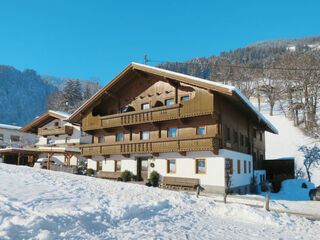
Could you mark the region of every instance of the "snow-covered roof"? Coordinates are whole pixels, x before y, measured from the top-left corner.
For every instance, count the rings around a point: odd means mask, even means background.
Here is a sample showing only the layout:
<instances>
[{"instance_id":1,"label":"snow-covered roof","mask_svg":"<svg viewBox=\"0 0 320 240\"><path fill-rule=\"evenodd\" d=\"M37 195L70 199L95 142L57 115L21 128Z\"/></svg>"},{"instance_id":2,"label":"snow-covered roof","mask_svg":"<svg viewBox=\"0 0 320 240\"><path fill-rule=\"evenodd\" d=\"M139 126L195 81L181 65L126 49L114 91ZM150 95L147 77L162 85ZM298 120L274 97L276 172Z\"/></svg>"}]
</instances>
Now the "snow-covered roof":
<instances>
[{"instance_id":1,"label":"snow-covered roof","mask_svg":"<svg viewBox=\"0 0 320 240\"><path fill-rule=\"evenodd\" d=\"M81 152L81 150L77 148L73 148L57 147L40 147L37 149L42 150L48 150L53 151L51 150L56 151L54 150L58 151L62 151L77 152Z\"/></svg>"},{"instance_id":2,"label":"snow-covered roof","mask_svg":"<svg viewBox=\"0 0 320 240\"><path fill-rule=\"evenodd\" d=\"M189 83L193 83L195 85L200 84L208 88L227 93L227 91L230 95L234 94L238 96L256 115L260 121L264 122L273 133L278 134L278 130L256 109L246 97L242 94L240 90L235 87L212 81L192 76L163 69L159 68L138 63L132 62L129 66L124 69L119 75L103 88L99 91L83 104L69 117L69 121L75 123L78 116L81 111L89 105L92 104L95 99L103 95L104 92L115 82L120 78L128 71L131 69L136 69L152 73L166 76L178 79L181 81L185 81Z\"/></svg>"},{"instance_id":3,"label":"snow-covered roof","mask_svg":"<svg viewBox=\"0 0 320 240\"><path fill-rule=\"evenodd\" d=\"M49 112L63 116L67 119L71 116L71 114L61 111L57 111L49 110Z\"/></svg>"},{"instance_id":4,"label":"snow-covered roof","mask_svg":"<svg viewBox=\"0 0 320 240\"><path fill-rule=\"evenodd\" d=\"M21 127L20 126L10 125L4 124L0 124L0 128L2 129L17 130L21 129Z\"/></svg>"},{"instance_id":5,"label":"snow-covered roof","mask_svg":"<svg viewBox=\"0 0 320 240\"><path fill-rule=\"evenodd\" d=\"M232 92L236 93L258 116L260 120L264 121L274 132L274 133L278 134L278 130L264 117L264 115L259 112L248 99L240 90L233 86L227 85L220 83L200 78L184 74L171 71L142 64L133 62L132 64L155 70L157 71L166 73L171 74L192 80L212 85L216 87L220 87Z\"/></svg>"}]
</instances>

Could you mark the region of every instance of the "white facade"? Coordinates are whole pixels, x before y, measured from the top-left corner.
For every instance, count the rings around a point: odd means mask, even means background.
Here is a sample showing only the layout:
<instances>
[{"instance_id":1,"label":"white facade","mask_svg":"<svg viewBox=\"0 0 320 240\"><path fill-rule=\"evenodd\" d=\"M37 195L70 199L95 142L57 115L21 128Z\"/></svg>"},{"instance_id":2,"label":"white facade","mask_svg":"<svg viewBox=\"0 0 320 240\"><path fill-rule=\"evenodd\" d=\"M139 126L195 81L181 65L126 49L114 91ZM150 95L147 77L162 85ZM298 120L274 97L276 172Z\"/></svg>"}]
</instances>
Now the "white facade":
<instances>
[{"instance_id":1,"label":"white facade","mask_svg":"<svg viewBox=\"0 0 320 240\"><path fill-rule=\"evenodd\" d=\"M97 170L97 161L102 159L102 171L115 172L115 160L121 160L121 172L128 170L137 175L137 157L144 157L148 158L148 177L152 171L157 171L160 175L160 181L163 176L190 178L195 178L199 179L200 185L206 190L212 192L224 192L225 188L227 187L225 181L225 171L226 159L232 159L233 163L233 172L231 175L231 189L240 189L249 185L253 175L252 162L252 156L250 155L223 149L219 151L219 155L216 155L208 151L203 151L187 152L186 156L183 156L178 153L160 153L159 156L132 154L129 158L125 158L121 155L112 155L106 160L101 156L94 156L92 159L88 159L88 167ZM205 160L205 173L196 173L196 163L197 159ZM175 173L169 173L168 171L168 160L175 160ZM238 169L238 160L240 160L240 172ZM244 171L244 162L246 162L246 171Z\"/></svg>"},{"instance_id":2,"label":"white facade","mask_svg":"<svg viewBox=\"0 0 320 240\"><path fill-rule=\"evenodd\" d=\"M80 126L76 126L68 122L67 123L67 119L55 119L42 127L52 127L57 125L60 126L73 126L73 131L72 135L63 134L56 136L52 135L48 136L42 136L38 135L38 137L36 145L38 149L44 148L48 148L64 150L70 150L76 152L80 153L75 155L71 157L70 162L71 165L78 165L79 160L86 160L81 155L80 149L72 146L74 143L75 145L82 144L86 144L91 143L91 135L81 132ZM55 153L51 158L52 159L59 163L66 163L66 158L63 154L59 154ZM39 156L42 158L46 158L47 154L44 153Z\"/></svg>"},{"instance_id":3,"label":"white facade","mask_svg":"<svg viewBox=\"0 0 320 240\"><path fill-rule=\"evenodd\" d=\"M21 127L10 125L4 124L0 124L0 148L15 147L21 148L28 145L32 145L35 143L36 139L36 135L22 132L18 131Z\"/></svg>"}]
</instances>

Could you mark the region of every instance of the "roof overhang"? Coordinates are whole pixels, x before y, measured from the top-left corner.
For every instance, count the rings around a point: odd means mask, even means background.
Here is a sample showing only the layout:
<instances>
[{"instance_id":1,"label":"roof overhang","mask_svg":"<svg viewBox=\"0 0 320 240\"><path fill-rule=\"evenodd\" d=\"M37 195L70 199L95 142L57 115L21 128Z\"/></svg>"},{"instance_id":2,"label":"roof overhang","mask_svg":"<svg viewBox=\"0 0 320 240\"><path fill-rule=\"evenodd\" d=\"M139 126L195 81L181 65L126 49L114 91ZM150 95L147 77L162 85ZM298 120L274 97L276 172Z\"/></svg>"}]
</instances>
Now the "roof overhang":
<instances>
[{"instance_id":1,"label":"roof overhang","mask_svg":"<svg viewBox=\"0 0 320 240\"><path fill-rule=\"evenodd\" d=\"M69 117L68 121L75 124L80 124L82 118L88 110L94 107L96 102L102 97L128 74L133 71L136 71L151 75L155 75L164 79L168 79L186 84L195 86L213 91L233 98L236 100L240 100L245 107L255 116L259 123L262 123L265 127L266 131L273 133L278 134L278 130L255 108L252 104L237 88L208 80L203 79L159 68L141 64L137 63L132 63L128 66L117 76L108 84L99 91L88 100L81 106Z\"/></svg>"}]
</instances>

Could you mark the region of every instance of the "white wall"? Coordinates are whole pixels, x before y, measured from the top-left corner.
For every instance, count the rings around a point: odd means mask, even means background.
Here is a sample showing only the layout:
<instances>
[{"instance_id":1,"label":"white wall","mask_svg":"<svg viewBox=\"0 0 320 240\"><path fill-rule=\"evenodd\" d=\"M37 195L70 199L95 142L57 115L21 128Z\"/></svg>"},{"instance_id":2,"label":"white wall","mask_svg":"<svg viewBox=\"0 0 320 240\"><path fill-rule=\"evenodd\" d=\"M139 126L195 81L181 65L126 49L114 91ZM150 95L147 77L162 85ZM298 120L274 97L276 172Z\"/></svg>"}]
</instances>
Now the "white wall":
<instances>
[{"instance_id":1,"label":"white wall","mask_svg":"<svg viewBox=\"0 0 320 240\"><path fill-rule=\"evenodd\" d=\"M187 156L182 156L178 153L163 153L158 157L154 157L154 161L155 167L150 169L150 172L154 170L160 173L161 177L164 176L181 177L192 178L196 178L200 180L200 185L224 186L224 158L213 154L214 153L203 151L197 152L187 152ZM196 159L206 159L206 174L197 174L195 164ZM176 173L167 173L167 159L176 159Z\"/></svg>"},{"instance_id":2,"label":"white wall","mask_svg":"<svg viewBox=\"0 0 320 240\"><path fill-rule=\"evenodd\" d=\"M36 135L35 134L31 134L18 131L20 130L10 129L0 128L0 134L3 134L3 140L0 140L0 147L4 148L7 147L23 147L28 145L32 145L35 143L36 139ZM18 142L11 142L11 136L18 136L20 137L20 141Z\"/></svg>"},{"instance_id":3,"label":"white wall","mask_svg":"<svg viewBox=\"0 0 320 240\"><path fill-rule=\"evenodd\" d=\"M237 152L229 150L224 149L220 149L222 150L219 150L219 155L224 157L225 158L231 158L233 161L233 173L231 177L231 187L236 187L250 184L251 177L253 176L253 171L252 166L253 168L252 160L252 156L247 154ZM238 165L237 161L240 160L241 166L241 170L240 174L238 174L237 165ZM247 170L245 174L244 172L244 160L246 160L247 164ZM249 162L251 162L251 173L249 173Z\"/></svg>"}]
</instances>

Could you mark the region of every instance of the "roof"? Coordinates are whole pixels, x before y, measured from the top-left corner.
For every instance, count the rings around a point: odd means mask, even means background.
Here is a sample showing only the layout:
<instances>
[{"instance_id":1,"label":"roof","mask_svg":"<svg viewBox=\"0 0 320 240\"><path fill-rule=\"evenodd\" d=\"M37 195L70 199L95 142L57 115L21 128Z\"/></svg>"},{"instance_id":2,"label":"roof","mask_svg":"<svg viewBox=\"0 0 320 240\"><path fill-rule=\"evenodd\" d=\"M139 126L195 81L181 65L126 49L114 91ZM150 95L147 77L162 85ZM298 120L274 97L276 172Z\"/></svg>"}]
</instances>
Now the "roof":
<instances>
[{"instance_id":1,"label":"roof","mask_svg":"<svg viewBox=\"0 0 320 240\"><path fill-rule=\"evenodd\" d=\"M2 129L17 130L21 129L21 127L20 126L10 125L4 124L0 124L0 128Z\"/></svg>"},{"instance_id":2,"label":"roof","mask_svg":"<svg viewBox=\"0 0 320 240\"><path fill-rule=\"evenodd\" d=\"M37 129L56 119L65 120L69 118L70 114L63 112L50 110L40 116L35 118L35 119L20 129L21 132L37 133Z\"/></svg>"},{"instance_id":3,"label":"roof","mask_svg":"<svg viewBox=\"0 0 320 240\"><path fill-rule=\"evenodd\" d=\"M171 79L188 84L208 89L224 94L237 96L256 116L259 122L263 122L266 126L266 130L273 133L278 134L278 130L265 118L239 90L235 87L212 81L203 79L196 77L163 69L133 62L128 66L117 76L108 84L94 95L81 106L69 117L68 122L79 123L81 117L81 113L92 106L97 99L98 99L108 90L124 77L129 71L136 70L160 76Z\"/></svg>"}]
</instances>

